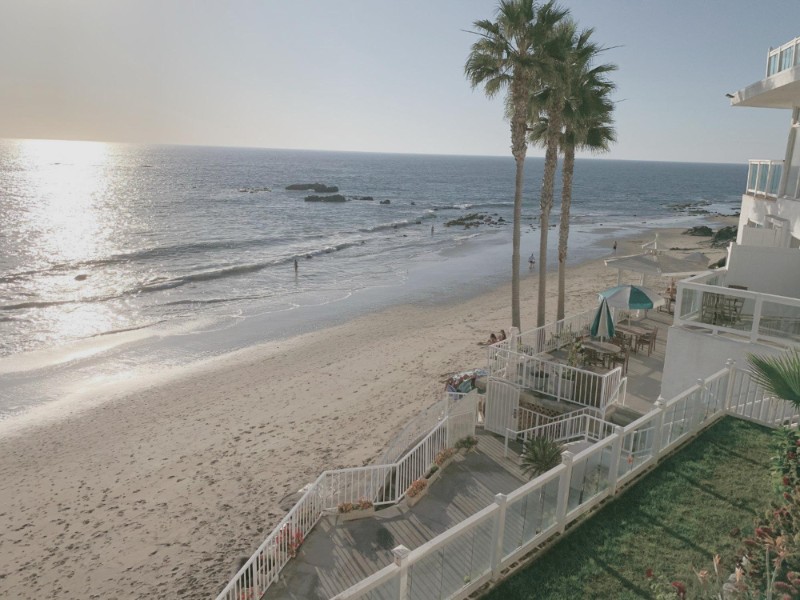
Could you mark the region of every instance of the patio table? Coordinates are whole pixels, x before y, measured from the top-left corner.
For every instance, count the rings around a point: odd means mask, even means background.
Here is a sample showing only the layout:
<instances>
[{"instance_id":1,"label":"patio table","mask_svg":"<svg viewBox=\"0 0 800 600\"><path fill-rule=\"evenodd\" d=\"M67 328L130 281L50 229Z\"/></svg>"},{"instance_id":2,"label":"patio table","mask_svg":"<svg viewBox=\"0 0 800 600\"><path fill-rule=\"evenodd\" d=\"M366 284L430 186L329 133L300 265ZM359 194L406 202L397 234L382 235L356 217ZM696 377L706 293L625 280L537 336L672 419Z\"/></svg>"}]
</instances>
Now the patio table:
<instances>
[{"instance_id":1,"label":"patio table","mask_svg":"<svg viewBox=\"0 0 800 600\"><path fill-rule=\"evenodd\" d=\"M606 356L617 354L621 351L620 347L611 343L592 340L585 340L581 343L584 348L588 348L595 351L603 358L604 364Z\"/></svg>"},{"instance_id":2,"label":"patio table","mask_svg":"<svg viewBox=\"0 0 800 600\"><path fill-rule=\"evenodd\" d=\"M619 324L614 328L618 331L626 334L632 336L632 348L636 348L636 343L639 337L647 335L651 333L651 330L644 328L632 325L625 325Z\"/></svg>"}]
</instances>

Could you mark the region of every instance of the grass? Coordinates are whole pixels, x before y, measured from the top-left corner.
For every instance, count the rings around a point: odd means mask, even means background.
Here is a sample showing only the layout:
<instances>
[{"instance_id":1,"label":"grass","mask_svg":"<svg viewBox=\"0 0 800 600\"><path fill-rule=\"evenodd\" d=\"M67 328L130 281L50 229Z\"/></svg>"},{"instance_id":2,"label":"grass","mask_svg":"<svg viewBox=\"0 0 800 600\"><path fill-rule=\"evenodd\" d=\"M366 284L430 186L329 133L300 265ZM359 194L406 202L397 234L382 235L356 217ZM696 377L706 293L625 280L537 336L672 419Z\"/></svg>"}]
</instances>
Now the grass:
<instances>
[{"instance_id":1,"label":"grass","mask_svg":"<svg viewBox=\"0 0 800 600\"><path fill-rule=\"evenodd\" d=\"M533 564L496 587L484 598L492 600L568 600L592 598L621 600L651 598L644 572L649 569L672 580L687 580L695 577L692 569L712 568L712 557L718 552L722 557L724 570L732 572L734 560L742 546L742 538L752 532L754 519L766 509L774 494L769 472L771 430L733 418L726 418L707 430L694 441L581 524L573 528Z\"/></svg>"}]
</instances>

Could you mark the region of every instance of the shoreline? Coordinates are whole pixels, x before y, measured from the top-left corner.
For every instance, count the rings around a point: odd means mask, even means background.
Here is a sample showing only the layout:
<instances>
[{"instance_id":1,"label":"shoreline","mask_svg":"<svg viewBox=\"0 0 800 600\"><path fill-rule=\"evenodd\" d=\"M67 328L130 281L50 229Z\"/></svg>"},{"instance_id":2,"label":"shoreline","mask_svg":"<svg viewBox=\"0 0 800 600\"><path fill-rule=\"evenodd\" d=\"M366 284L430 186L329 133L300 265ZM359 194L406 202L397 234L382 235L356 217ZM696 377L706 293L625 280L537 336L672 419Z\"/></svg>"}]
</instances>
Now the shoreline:
<instances>
[{"instance_id":1,"label":"shoreline","mask_svg":"<svg viewBox=\"0 0 800 600\"><path fill-rule=\"evenodd\" d=\"M485 348L478 345L493 331L509 328L510 281L462 301L403 304L363 315L341 324L252 347L190 367L178 375L139 389L116 393L109 400L55 421L0 438L0 497L9 499L0 515L0 525L9 534L0 540L0 591L13 597L194 598L214 596L226 583L240 557L249 556L285 512L281 501L325 469L363 465L372 461L412 414L438 399L446 374L485 365ZM602 267L603 256L568 269L566 313L570 315L595 304L597 291L616 283L616 271ZM702 239L679 235L680 230L656 228L625 237L616 231L619 256L641 251L640 245L657 230L665 247L696 247ZM536 273L522 277L523 329L535 326ZM548 275L548 321L555 315L556 272ZM725 251L704 249L710 258Z\"/></svg>"}]
</instances>

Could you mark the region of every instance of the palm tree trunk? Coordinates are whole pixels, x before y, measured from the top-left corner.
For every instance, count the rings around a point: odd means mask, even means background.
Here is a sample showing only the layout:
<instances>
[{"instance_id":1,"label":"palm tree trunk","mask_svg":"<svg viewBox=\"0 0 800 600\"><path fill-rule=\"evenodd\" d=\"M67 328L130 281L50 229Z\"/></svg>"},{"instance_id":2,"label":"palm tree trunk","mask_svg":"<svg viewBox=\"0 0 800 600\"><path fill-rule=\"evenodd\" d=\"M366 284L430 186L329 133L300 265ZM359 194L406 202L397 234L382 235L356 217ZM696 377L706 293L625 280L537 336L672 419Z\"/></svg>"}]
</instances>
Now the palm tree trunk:
<instances>
[{"instance_id":1,"label":"palm tree trunk","mask_svg":"<svg viewBox=\"0 0 800 600\"><path fill-rule=\"evenodd\" d=\"M526 80L522 74L515 74L515 78L511 89L514 111L511 121L512 152L516 163L512 248L512 326L521 331L520 290L520 282L519 278L520 262L521 219L524 176L524 164L527 148L527 143L525 137L527 118L528 93Z\"/></svg>"},{"instance_id":2,"label":"palm tree trunk","mask_svg":"<svg viewBox=\"0 0 800 600\"><path fill-rule=\"evenodd\" d=\"M537 310L537 327L542 327L545 323L545 308L547 265L547 247L549 224L549 218L553 203L553 194L555 174L557 163L558 141L558 134L560 127L560 123L557 117L558 111L554 110L549 119L543 179L540 203L541 216L540 222L539 280Z\"/></svg>"},{"instance_id":3,"label":"palm tree trunk","mask_svg":"<svg viewBox=\"0 0 800 600\"><path fill-rule=\"evenodd\" d=\"M562 168L562 193L558 255L559 260L558 271L558 287L557 320L562 320L565 315L565 298L566 264L568 243L571 202L571 193L574 168L575 150L573 145L567 144L564 150L564 158Z\"/></svg>"}]
</instances>

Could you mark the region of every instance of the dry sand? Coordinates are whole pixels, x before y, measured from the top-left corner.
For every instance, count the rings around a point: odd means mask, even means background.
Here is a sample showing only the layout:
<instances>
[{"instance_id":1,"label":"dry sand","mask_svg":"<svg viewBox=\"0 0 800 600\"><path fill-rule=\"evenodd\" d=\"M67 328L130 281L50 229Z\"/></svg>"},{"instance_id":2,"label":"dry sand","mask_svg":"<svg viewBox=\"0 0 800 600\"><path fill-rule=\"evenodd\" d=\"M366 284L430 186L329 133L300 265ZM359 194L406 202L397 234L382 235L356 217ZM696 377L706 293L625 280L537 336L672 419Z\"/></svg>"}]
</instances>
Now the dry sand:
<instances>
[{"instance_id":1,"label":"dry sand","mask_svg":"<svg viewBox=\"0 0 800 600\"><path fill-rule=\"evenodd\" d=\"M114 399L60 421L0 439L0 598L95 598L105 600L135 598L213 598L230 577L239 558L250 555L284 513L280 500L315 478L322 470L369 463L413 413L438 399L447 373L485 365L485 350L476 343L510 324L509 285L461 303L431 306L401 306L320 331L236 353L157 386ZM596 292L616 283L617 273L596 260L568 271L567 315L596 304ZM522 283L523 330L534 327L536 278L529 276ZM677 236L675 230L661 230L661 246L708 250L705 238ZM640 252L640 244L651 236L620 242L618 255ZM556 277L550 275L548 316L555 314Z\"/></svg>"}]
</instances>

